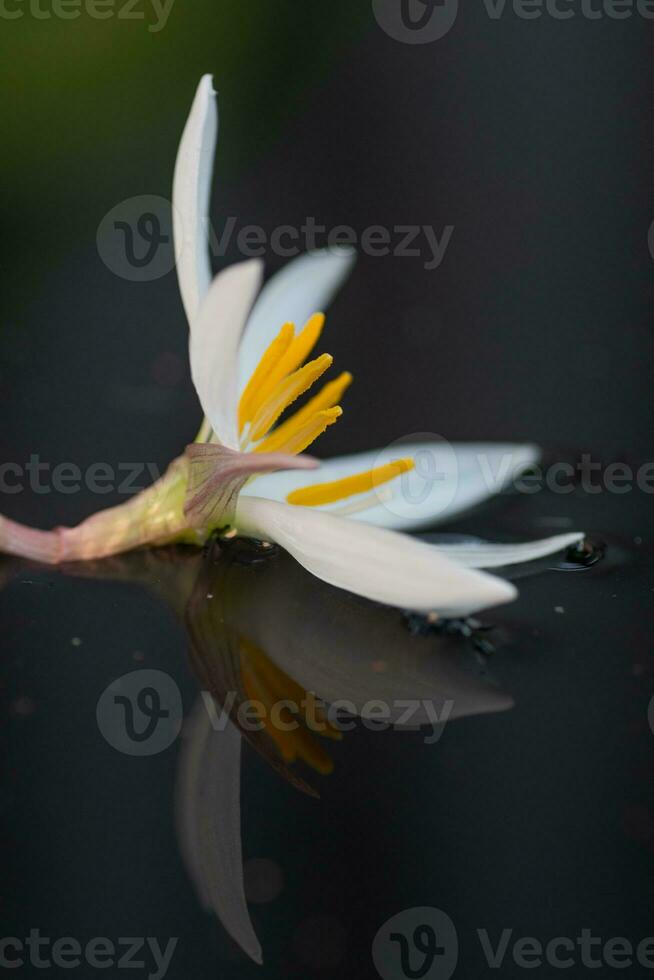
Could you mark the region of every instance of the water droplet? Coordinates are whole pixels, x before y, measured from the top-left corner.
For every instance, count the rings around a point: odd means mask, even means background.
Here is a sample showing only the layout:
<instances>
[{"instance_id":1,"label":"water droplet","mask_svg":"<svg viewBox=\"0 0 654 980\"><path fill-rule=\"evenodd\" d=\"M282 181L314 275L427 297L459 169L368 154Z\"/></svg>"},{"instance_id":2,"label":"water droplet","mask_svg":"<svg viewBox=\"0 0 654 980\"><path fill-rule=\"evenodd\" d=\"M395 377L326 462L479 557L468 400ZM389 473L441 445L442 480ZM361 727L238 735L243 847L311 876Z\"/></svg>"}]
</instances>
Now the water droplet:
<instances>
[{"instance_id":1,"label":"water droplet","mask_svg":"<svg viewBox=\"0 0 654 980\"><path fill-rule=\"evenodd\" d=\"M603 559L606 553L606 546L604 542L598 539L586 538L578 543L569 547L566 552L563 560L555 566L557 569L567 571L578 571L593 566Z\"/></svg>"},{"instance_id":2,"label":"water droplet","mask_svg":"<svg viewBox=\"0 0 654 980\"><path fill-rule=\"evenodd\" d=\"M235 537L220 540L220 545L223 551L232 560L242 564L255 564L267 561L279 553L279 548L275 545L268 542L259 542L245 537Z\"/></svg>"}]
</instances>

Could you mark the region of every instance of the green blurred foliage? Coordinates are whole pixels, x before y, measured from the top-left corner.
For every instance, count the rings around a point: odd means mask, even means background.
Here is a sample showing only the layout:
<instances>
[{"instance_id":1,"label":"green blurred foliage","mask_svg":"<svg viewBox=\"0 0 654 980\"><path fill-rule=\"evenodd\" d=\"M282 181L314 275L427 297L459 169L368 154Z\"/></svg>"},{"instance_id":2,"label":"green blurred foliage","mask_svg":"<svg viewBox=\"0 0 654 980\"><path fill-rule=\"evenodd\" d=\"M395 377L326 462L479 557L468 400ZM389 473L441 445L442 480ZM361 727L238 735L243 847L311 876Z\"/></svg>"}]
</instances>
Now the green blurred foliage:
<instances>
[{"instance_id":1,"label":"green blurred foliage","mask_svg":"<svg viewBox=\"0 0 654 980\"><path fill-rule=\"evenodd\" d=\"M285 123L302 108L305 99L371 23L370 5L344 0L174 0L166 25L158 32L152 0L133 0L132 10L146 19L128 20L116 16L128 0L114 0L113 17L101 20L90 17L82 0L80 15L73 20L35 18L30 3L47 12L60 0L2 0L2 10L23 11L19 19L0 18L0 90L3 94L3 150L0 163L5 205L4 229L20 249L52 219L58 226L58 234L72 242L84 227L84 215L97 199L115 202L138 192L169 193L175 147L199 77L205 72L213 73L220 96L221 124L231 137L221 145L220 172L228 177L242 172L282 136Z\"/></svg>"},{"instance_id":2,"label":"green blurred foliage","mask_svg":"<svg viewBox=\"0 0 654 980\"><path fill-rule=\"evenodd\" d=\"M371 25L370 4L339 0L174 0L164 27L153 30L161 20L155 9L171 0L129 0L131 13L142 19L124 19L126 0L0 0L0 87L4 122L0 177L3 192L0 273L3 279L2 360L16 347L8 338L23 336L23 319L34 293L49 288L48 277L56 273L63 256L73 250L94 248L98 217L122 199L147 192L169 197L177 144L199 77L212 72L218 92L223 138L217 162L218 179L232 180L252 166L282 137L290 120L301 111L308 98ZM75 20L34 15L61 3L81 6ZM113 16L100 20L90 16L87 3L102 3ZM5 11L23 14L7 20Z\"/></svg>"}]
</instances>

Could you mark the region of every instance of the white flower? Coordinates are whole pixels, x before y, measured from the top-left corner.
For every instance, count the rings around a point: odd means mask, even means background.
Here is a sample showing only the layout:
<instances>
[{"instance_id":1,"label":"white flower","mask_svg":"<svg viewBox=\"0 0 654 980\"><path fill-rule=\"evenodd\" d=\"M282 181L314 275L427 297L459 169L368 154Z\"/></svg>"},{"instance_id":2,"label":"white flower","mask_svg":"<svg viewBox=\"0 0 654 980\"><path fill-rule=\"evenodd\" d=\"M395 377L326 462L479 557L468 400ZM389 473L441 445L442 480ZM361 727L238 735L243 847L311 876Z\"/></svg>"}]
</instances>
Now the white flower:
<instances>
[{"instance_id":1,"label":"white flower","mask_svg":"<svg viewBox=\"0 0 654 980\"><path fill-rule=\"evenodd\" d=\"M209 75L201 80L178 152L173 197L180 289L190 325L190 356L193 379L213 436L213 443L188 447L192 465L185 513L200 530L228 524L241 533L277 542L315 575L332 584L385 603L454 616L511 600L517 594L510 584L474 570L551 553L580 539L577 533L522 546L449 547L446 551L396 532L394 528L416 528L470 506L489 495L488 482L473 461L483 456L487 464L510 454L512 465L503 482L539 458L535 446L489 446L457 447L455 471L434 482L418 505L406 494L388 508L378 488L384 484L387 490L412 468L412 454L422 447L403 447L403 460L377 451L323 462L318 481L301 454L342 412L337 403L351 378L345 372L290 418L273 428L284 410L332 364L328 354L303 364L321 334L324 318L320 313L351 270L353 254L341 251L307 254L289 265L260 292L263 272L260 260L238 263L219 274L211 283L206 231L213 157L218 126L215 95ZM335 503L346 516L327 512ZM307 325L295 336L294 323Z\"/></svg>"},{"instance_id":2,"label":"white flower","mask_svg":"<svg viewBox=\"0 0 654 980\"><path fill-rule=\"evenodd\" d=\"M322 312L351 270L354 254L345 250L310 253L292 262L262 288L262 264L257 260L239 263L220 273L212 282L207 230L212 166L218 127L216 100L209 75L201 80L180 144L174 176L173 211L179 285L190 328L190 359L193 378L206 418L195 444L172 463L162 479L124 504L93 515L76 527L43 531L25 527L0 516L0 550L47 563L99 558L137 547L176 542L202 544L212 532L230 527L238 532L278 543L309 571L329 583L382 603L455 617L515 599L514 585L478 570L548 555L581 539L578 532L520 545L453 545L438 547L397 532L420 528L479 503L540 457L532 445L491 444L455 445L449 459L438 453L440 473L431 481L419 480L417 496L412 487L414 456L439 450L439 445L402 445L401 458L391 449L335 458L321 464L319 479L313 471L319 463L301 453L342 413L338 402L352 378L344 371L290 418L279 422L286 408L332 365L329 354L304 363L325 324ZM306 325L296 336L293 324Z\"/></svg>"}]
</instances>

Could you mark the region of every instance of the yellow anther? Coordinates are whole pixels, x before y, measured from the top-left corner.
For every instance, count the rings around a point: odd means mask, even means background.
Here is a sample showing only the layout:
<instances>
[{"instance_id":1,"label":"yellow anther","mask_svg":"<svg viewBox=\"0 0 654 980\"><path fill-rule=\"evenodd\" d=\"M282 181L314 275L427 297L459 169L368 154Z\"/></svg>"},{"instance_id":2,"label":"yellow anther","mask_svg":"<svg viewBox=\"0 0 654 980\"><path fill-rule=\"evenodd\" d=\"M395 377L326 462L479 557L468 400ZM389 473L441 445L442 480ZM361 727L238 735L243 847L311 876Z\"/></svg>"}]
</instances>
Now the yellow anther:
<instances>
[{"instance_id":1,"label":"yellow anther","mask_svg":"<svg viewBox=\"0 0 654 980\"><path fill-rule=\"evenodd\" d=\"M276 430L256 447L256 452L281 452L293 454L301 453L307 448L332 424L342 415L342 409L339 405L327 410L318 412L308 420L288 437L284 439L279 438Z\"/></svg>"},{"instance_id":2,"label":"yellow anther","mask_svg":"<svg viewBox=\"0 0 654 980\"><path fill-rule=\"evenodd\" d=\"M413 458L403 458L388 463L365 472L338 480L306 487L291 492L286 498L288 503L303 506L319 506L329 504L357 494L368 493L390 481L413 469L415 464Z\"/></svg>"},{"instance_id":3,"label":"yellow anther","mask_svg":"<svg viewBox=\"0 0 654 980\"><path fill-rule=\"evenodd\" d=\"M284 446L295 434L301 430L316 413L329 409L338 404L345 390L352 383L352 375L348 372L344 372L335 380L325 384L319 393L308 401L306 405L297 411L288 419L279 425L274 431L269 438L274 441L275 449Z\"/></svg>"},{"instance_id":4,"label":"yellow anther","mask_svg":"<svg viewBox=\"0 0 654 980\"><path fill-rule=\"evenodd\" d=\"M303 329L291 342L276 361L265 366L265 375L260 375L260 381L247 406L247 418L252 419L267 400L281 381L301 366L314 348L322 332L325 320L324 315L319 313L313 315L307 322Z\"/></svg>"},{"instance_id":5,"label":"yellow anther","mask_svg":"<svg viewBox=\"0 0 654 980\"><path fill-rule=\"evenodd\" d=\"M264 437L280 416L295 400L312 386L332 364L333 360L332 356L328 354L323 354L279 382L275 388L257 411L253 419L250 434L250 439L255 442Z\"/></svg>"},{"instance_id":6,"label":"yellow anther","mask_svg":"<svg viewBox=\"0 0 654 980\"><path fill-rule=\"evenodd\" d=\"M243 450L251 443L260 443L250 448L257 452L278 452L300 453L343 413L337 403L352 380L352 375L345 371L335 380L323 386L322 390L269 435L271 429L286 409L315 382L332 363L331 355L323 355L304 365L305 359L312 351L321 335L325 320L323 313L315 313L296 337L292 323L286 323L266 351L242 394L238 410L239 433Z\"/></svg>"},{"instance_id":7,"label":"yellow anther","mask_svg":"<svg viewBox=\"0 0 654 980\"><path fill-rule=\"evenodd\" d=\"M284 355L271 373L271 382L269 392L281 380L301 366L313 350L322 333L326 317L321 313L316 313L308 320L303 329L295 338Z\"/></svg>"},{"instance_id":8,"label":"yellow anther","mask_svg":"<svg viewBox=\"0 0 654 980\"><path fill-rule=\"evenodd\" d=\"M286 353L294 340L294 327L292 323L285 323L278 334L266 350L250 379L240 399L238 416L239 424L239 432L241 432L246 422L252 418L260 399L260 393L272 372Z\"/></svg>"}]
</instances>

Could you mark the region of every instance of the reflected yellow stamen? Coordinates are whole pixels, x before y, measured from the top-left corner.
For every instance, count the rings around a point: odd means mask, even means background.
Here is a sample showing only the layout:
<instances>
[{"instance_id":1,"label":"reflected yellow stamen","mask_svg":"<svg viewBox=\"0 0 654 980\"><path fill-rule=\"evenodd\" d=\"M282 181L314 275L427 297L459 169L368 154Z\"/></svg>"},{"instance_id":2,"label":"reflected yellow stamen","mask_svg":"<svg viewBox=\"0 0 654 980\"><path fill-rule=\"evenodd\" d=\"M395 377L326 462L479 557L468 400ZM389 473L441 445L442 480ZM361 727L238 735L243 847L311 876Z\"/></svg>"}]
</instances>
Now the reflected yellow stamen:
<instances>
[{"instance_id":1,"label":"reflected yellow stamen","mask_svg":"<svg viewBox=\"0 0 654 980\"><path fill-rule=\"evenodd\" d=\"M300 715L307 724L309 715L313 722L314 716L318 727L313 729L322 735L337 741L342 740L342 733L329 722L325 712L319 704L313 693L308 692L299 684L282 670L262 651L252 645L246 639L242 639L241 644L247 655L248 659L256 669L260 681L268 687L274 698L280 701L288 700L297 705Z\"/></svg>"},{"instance_id":2,"label":"reflected yellow stamen","mask_svg":"<svg viewBox=\"0 0 654 980\"><path fill-rule=\"evenodd\" d=\"M332 356L328 354L323 354L279 382L275 388L258 410L253 418L250 433L250 441L257 441L265 436L280 416L295 400L312 386L332 364L333 360Z\"/></svg>"},{"instance_id":3,"label":"reflected yellow stamen","mask_svg":"<svg viewBox=\"0 0 654 980\"><path fill-rule=\"evenodd\" d=\"M275 699L290 699L299 705L305 696L305 690L294 680L273 663L265 653L245 637L241 636L240 641L241 650L246 654L248 662L254 667L261 682L266 684Z\"/></svg>"},{"instance_id":4,"label":"reflected yellow stamen","mask_svg":"<svg viewBox=\"0 0 654 980\"><path fill-rule=\"evenodd\" d=\"M338 404L344 392L352 381L352 376L349 372L345 372L333 381L326 383L318 394L311 398L309 402L276 428L269 438L274 441L274 450L269 447L266 451L289 451L282 448L296 433L300 431L313 416L317 413L333 407Z\"/></svg>"},{"instance_id":5,"label":"reflected yellow stamen","mask_svg":"<svg viewBox=\"0 0 654 980\"><path fill-rule=\"evenodd\" d=\"M306 728L301 725L291 733L296 751L298 757L321 775L329 775L333 772L334 766L332 759ZM286 720L290 720L292 716L288 713Z\"/></svg>"},{"instance_id":6,"label":"reflected yellow stamen","mask_svg":"<svg viewBox=\"0 0 654 980\"><path fill-rule=\"evenodd\" d=\"M292 323L286 323L266 350L240 398L238 416L240 434L246 422L252 418L255 410L255 406L259 403L261 390L266 385L270 374L276 367L294 342L294 327Z\"/></svg>"},{"instance_id":7,"label":"reflected yellow stamen","mask_svg":"<svg viewBox=\"0 0 654 980\"><path fill-rule=\"evenodd\" d=\"M332 424L342 415L342 409L339 405L327 410L318 412L289 436L285 438L280 438L276 430L256 447L255 452L281 452L293 454L301 453L307 448Z\"/></svg>"},{"instance_id":8,"label":"reflected yellow stamen","mask_svg":"<svg viewBox=\"0 0 654 980\"><path fill-rule=\"evenodd\" d=\"M415 464L412 458L399 459L362 473L338 480L326 483L318 484L293 491L286 498L288 503L303 506L319 506L329 504L357 494L368 493L388 482L413 469Z\"/></svg>"},{"instance_id":9,"label":"reflected yellow stamen","mask_svg":"<svg viewBox=\"0 0 654 980\"><path fill-rule=\"evenodd\" d=\"M323 711L310 694L269 659L264 652L242 637L240 642L243 659L241 674L246 694L251 701L260 701L264 706L264 712L260 715L267 733L274 741L286 762L292 762L300 758L322 775L333 772L333 763L327 754L315 740L306 726L309 714L316 722L316 727L311 729L329 738L340 740L343 734L328 722ZM292 730L285 730L287 726L292 726Z\"/></svg>"},{"instance_id":10,"label":"reflected yellow stamen","mask_svg":"<svg viewBox=\"0 0 654 980\"><path fill-rule=\"evenodd\" d=\"M297 752L290 732L286 732L271 724L269 714L270 704L265 690L258 680L254 672L246 667L242 667L241 674L244 690L253 710L257 701L263 706L263 710L257 708L256 713L266 732L273 740L277 746L285 762L289 763L295 761L297 757Z\"/></svg>"},{"instance_id":11,"label":"reflected yellow stamen","mask_svg":"<svg viewBox=\"0 0 654 980\"><path fill-rule=\"evenodd\" d=\"M327 712L318 702L315 696L312 692L306 692L307 714L316 720L318 727L318 732L325 738L335 741L342 741L343 737L343 733L328 720ZM305 721L309 730L313 731L315 730L309 722L309 717L305 717Z\"/></svg>"}]
</instances>

